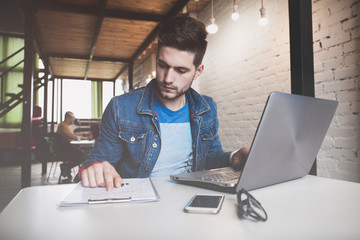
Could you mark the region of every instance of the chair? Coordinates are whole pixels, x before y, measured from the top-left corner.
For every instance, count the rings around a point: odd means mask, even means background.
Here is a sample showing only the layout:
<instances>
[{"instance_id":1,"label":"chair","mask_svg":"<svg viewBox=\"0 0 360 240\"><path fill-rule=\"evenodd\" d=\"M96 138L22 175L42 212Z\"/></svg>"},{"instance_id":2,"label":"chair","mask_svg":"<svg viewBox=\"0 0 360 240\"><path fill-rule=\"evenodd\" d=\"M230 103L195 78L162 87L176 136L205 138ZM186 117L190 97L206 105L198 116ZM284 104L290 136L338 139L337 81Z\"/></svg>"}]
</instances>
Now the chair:
<instances>
[{"instance_id":1,"label":"chair","mask_svg":"<svg viewBox=\"0 0 360 240\"><path fill-rule=\"evenodd\" d=\"M46 162L44 163L51 162L51 164L50 169L47 176L46 183L49 183L49 179L53 169L55 163L55 166L53 174L55 177L55 171L58 163L58 159L56 158L55 145L54 137L50 136L51 137L44 137L39 140L38 145L38 153L41 160L41 162Z\"/></svg>"},{"instance_id":2,"label":"chair","mask_svg":"<svg viewBox=\"0 0 360 240\"><path fill-rule=\"evenodd\" d=\"M65 148L64 147L67 143L64 138L63 136L56 134L55 135L53 138L54 149L55 153L56 165L54 170L54 174L55 172L59 161L64 162L66 162ZM61 174L61 170L60 173L58 180L58 184L62 183L61 182L62 175Z\"/></svg>"},{"instance_id":3,"label":"chair","mask_svg":"<svg viewBox=\"0 0 360 240\"><path fill-rule=\"evenodd\" d=\"M40 154L42 161L49 162L51 162L50 168L47 176L46 183L49 183L49 180L52 173L54 177L55 176L56 170L59 162L63 162L66 160L62 155L60 152L59 147L56 140L56 136L49 136L47 137L43 137L39 143ZM58 183L61 183L61 173L58 180Z\"/></svg>"},{"instance_id":4,"label":"chair","mask_svg":"<svg viewBox=\"0 0 360 240\"><path fill-rule=\"evenodd\" d=\"M72 152L73 150L72 146L71 146L66 137L62 136L64 135L55 134L54 138L53 139L53 144L54 148L55 156L56 161L58 162L60 161L64 163L69 162L69 152ZM60 174L58 181L59 185L61 182L62 175ZM80 163L77 165L80 170ZM73 167L71 171L75 171ZM57 164L56 163L55 169L57 168Z\"/></svg>"}]
</instances>

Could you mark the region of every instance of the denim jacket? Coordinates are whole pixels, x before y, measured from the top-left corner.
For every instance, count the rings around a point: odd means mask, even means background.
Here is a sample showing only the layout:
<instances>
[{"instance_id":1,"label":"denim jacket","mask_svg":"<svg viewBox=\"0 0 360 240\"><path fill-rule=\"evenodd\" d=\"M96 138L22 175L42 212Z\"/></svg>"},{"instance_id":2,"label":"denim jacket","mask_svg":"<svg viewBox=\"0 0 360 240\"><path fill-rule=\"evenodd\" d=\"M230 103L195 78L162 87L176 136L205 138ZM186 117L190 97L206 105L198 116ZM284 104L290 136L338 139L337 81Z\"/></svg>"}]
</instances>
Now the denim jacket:
<instances>
[{"instance_id":1,"label":"denim jacket","mask_svg":"<svg viewBox=\"0 0 360 240\"><path fill-rule=\"evenodd\" d=\"M159 155L161 146L160 127L153 100L155 96L155 79L145 87L140 88L123 95L112 98L103 114L100 130L100 134L96 141L93 151L87 157L83 164L95 161L109 161L123 178L149 177ZM219 125L217 115L217 108L215 103L212 98L199 95L194 89L189 89L186 93L189 104L194 164L193 165L193 171L197 171L207 169L226 166L229 165L230 152L223 151L219 137L217 133Z\"/></svg>"}]
</instances>

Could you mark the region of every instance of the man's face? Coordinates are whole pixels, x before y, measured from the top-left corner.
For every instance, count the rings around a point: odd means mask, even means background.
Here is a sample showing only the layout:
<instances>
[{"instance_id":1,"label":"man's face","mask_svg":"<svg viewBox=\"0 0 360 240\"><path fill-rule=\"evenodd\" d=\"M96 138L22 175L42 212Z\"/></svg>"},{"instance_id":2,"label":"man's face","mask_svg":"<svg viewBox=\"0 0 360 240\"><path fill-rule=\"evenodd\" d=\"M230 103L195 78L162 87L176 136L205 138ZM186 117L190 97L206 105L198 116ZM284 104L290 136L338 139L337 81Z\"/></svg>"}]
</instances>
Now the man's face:
<instances>
[{"instance_id":1,"label":"man's face","mask_svg":"<svg viewBox=\"0 0 360 240\"><path fill-rule=\"evenodd\" d=\"M71 118L71 123L69 124L74 124L75 118L73 115Z\"/></svg>"},{"instance_id":2,"label":"man's face","mask_svg":"<svg viewBox=\"0 0 360 240\"><path fill-rule=\"evenodd\" d=\"M67 121L69 125L72 125L73 124L75 120L75 116L71 115L69 116L68 116L66 121Z\"/></svg>"},{"instance_id":3,"label":"man's face","mask_svg":"<svg viewBox=\"0 0 360 240\"><path fill-rule=\"evenodd\" d=\"M187 90L191 87L193 81L200 75L203 70L203 64L196 68L193 63L195 53L186 51L182 51L175 48L163 46L159 51L157 58L156 68L157 76L156 74L157 90L158 96L160 100L167 101L175 101L182 97Z\"/></svg>"}]
</instances>

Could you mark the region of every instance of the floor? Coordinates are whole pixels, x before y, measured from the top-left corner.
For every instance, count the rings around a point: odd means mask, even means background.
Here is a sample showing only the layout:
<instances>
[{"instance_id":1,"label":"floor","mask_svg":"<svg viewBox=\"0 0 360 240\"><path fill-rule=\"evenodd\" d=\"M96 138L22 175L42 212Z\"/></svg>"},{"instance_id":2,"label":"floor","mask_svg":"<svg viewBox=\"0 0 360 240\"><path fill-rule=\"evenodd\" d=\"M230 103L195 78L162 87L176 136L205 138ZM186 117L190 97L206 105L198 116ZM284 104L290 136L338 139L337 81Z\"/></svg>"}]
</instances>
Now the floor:
<instances>
[{"instance_id":1,"label":"floor","mask_svg":"<svg viewBox=\"0 0 360 240\"><path fill-rule=\"evenodd\" d=\"M21 166L5 166L0 168L0 212L2 211L21 189ZM57 165L56 170L54 173L55 166L55 162L48 180L47 174L41 175L41 163L33 163L31 169L31 186L45 185L52 184L58 184L58 180L60 173L60 167ZM48 174L50 171L51 163L48 163L48 169L47 167ZM73 174L74 177L74 171Z\"/></svg>"}]
</instances>

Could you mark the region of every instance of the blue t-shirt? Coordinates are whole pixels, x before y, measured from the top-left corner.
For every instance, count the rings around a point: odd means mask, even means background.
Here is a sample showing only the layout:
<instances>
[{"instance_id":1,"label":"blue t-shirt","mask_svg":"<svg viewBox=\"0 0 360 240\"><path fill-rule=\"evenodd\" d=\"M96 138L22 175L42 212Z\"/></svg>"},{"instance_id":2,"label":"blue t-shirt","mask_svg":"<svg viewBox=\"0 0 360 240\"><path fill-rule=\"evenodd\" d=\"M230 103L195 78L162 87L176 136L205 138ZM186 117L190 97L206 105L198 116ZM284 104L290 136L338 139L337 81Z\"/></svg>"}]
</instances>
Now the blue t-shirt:
<instances>
[{"instance_id":1,"label":"blue t-shirt","mask_svg":"<svg viewBox=\"0 0 360 240\"><path fill-rule=\"evenodd\" d=\"M192 140L191 133L189 107L187 101L184 107L176 111L173 111L165 107L156 97L155 102L155 106L160 125L161 144L161 148L159 156L150 176L151 177L170 176L168 175L187 172L191 172L193 163Z\"/></svg>"}]
</instances>

